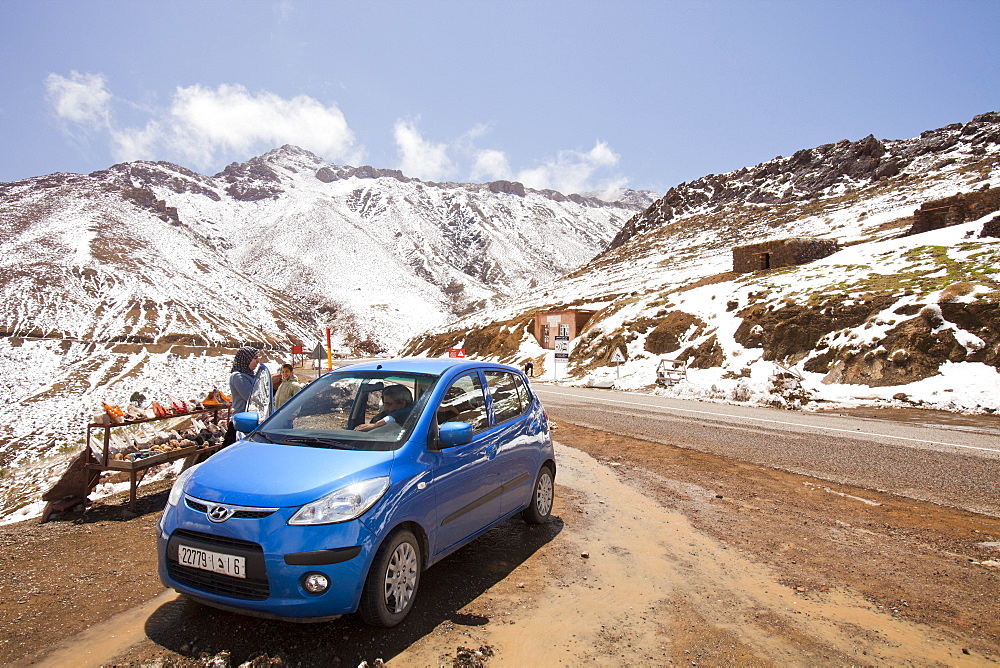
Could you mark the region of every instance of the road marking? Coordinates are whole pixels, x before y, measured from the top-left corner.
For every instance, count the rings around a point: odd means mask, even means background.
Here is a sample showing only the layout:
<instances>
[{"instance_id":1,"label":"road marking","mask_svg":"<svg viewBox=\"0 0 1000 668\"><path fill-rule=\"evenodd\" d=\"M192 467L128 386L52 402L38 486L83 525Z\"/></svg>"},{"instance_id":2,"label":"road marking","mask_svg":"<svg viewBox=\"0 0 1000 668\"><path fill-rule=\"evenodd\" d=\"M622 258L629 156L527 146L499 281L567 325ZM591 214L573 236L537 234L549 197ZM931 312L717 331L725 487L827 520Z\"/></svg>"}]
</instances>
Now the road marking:
<instances>
[{"instance_id":1,"label":"road marking","mask_svg":"<svg viewBox=\"0 0 1000 668\"><path fill-rule=\"evenodd\" d=\"M995 453L1000 453L1000 449L966 445L891 435L822 426L810 425L799 423L747 416L743 416L699 410L662 406L654 404L605 398L601 401L624 405L648 408L655 408L718 417L734 418L774 424L808 428L855 435L888 438L910 442L990 452ZM536 387L536 391L578 397L583 395L566 392L559 392L549 389L540 389Z\"/></svg>"}]
</instances>

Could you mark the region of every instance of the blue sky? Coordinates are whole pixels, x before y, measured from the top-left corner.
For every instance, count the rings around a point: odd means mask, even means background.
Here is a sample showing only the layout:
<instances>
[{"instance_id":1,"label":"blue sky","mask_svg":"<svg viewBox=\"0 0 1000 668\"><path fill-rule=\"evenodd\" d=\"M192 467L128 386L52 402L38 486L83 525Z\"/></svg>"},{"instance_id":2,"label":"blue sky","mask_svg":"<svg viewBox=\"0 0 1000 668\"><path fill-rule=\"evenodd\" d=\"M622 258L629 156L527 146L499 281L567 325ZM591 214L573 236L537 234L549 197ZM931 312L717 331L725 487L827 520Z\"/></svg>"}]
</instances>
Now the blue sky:
<instances>
[{"instance_id":1,"label":"blue sky","mask_svg":"<svg viewBox=\"0 0 1000 668\"><path fill-rule=\"evenodd\" d=\"M86 173L131 159L166 160L209 175L285 143L297 144L333 163L393 168L423 180L481 182L504 178L571 193L625 186L662 193L678 183L755 164L811 146L869 135L896 140L1000 108L1000 0L851 0L475 1L196 1L0 0L0 182L61 171Z\"/></svg>"}]
</instances>

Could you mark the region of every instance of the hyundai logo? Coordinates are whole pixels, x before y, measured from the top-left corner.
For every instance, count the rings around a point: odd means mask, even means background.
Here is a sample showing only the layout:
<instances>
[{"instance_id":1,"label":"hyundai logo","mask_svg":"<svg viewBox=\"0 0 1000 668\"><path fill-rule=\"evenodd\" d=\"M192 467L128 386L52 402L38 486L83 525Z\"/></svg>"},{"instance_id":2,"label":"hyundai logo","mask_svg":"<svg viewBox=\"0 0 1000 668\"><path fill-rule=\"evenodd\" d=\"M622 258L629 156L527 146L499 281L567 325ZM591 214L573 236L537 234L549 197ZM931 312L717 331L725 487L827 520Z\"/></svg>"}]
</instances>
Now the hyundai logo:
<instances>
[{"instance_id":1,"label":"hyundai logo","mask_svg":"<svg viewBox=\"0 0 1000 668\"><path fill-rule=\"evenodd\" d=\"M207 511L208 518L215 523L220 523L225 521L231 517L234 513L234 510L221 505L214 505Z\"/></svg>"}]
</instances>

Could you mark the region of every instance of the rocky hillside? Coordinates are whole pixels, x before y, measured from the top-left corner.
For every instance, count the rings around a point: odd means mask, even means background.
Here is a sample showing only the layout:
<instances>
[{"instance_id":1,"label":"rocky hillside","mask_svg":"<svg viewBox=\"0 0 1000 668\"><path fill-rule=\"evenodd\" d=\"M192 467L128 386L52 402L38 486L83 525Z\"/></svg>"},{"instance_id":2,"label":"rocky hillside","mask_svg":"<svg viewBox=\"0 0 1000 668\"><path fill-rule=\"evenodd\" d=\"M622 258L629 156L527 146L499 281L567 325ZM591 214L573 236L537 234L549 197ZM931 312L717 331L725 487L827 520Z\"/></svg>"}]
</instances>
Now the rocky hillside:
<instances>
[{"instance_id":1,"label":"rocky hillside","mask_svg":"<svg viewBox=\"0 0 1000 668\"><path fill-rule=\"evenodd\" d=\"M885 189L909 189L916 181L936 173L941 176L961 169L975 180L976 170L989 170L995 159L995 148L1000 142L1000 113L985 113L966 123L955 123L939 129L926 131L916 138L904 140L880 140L871 135L858 141L844 140L810 149L803 149L786 158L780 156L768 162L720 175L711 174L672 188L646 210L630 219L609 245L606 253L623 246L636 237L679 220L741 205L759 205L770 214L778 210L800 216L809 212L808 203L827 199L836 194L846 195L842 200L865 199Z\"/></svg>"},{"instance_id":2,"label":"rocky hillside","mask_svg":"<svg viewBox=\"0 0 1000 668\"><path fill-rule=\"evenodd\" d=\"M176 343L231 346L248 340L283 347L291 340L316 339L323 327L331 327L342 345L390 351L414 333L541 280L548 280L579 265L602 247L639 208L635 192L618 202L529 190L517 183L438 184L409 179L398 171L330 165L305 150L287 146L207 177L168 163L126 163L89 175L57 174L0 185L0 242L4 251L0 267L0 330L9 336L57 337L101 342Z\"/></svg>"},{"instance_id":3,"label":"rocky hillside","mask_svg":"<svg viewBox=\"0 0 1000 668\"><path fill-rule=\"evenodd\" d=\"M0 185L0 399L10 415L0 425L0 509L16 506L38 491L25 472L29 462L42 480L48 473L48 456L77 452L85 440L85 426L102 400L122 404L135 392L163 400L168 392L185 399L204 397L213 386L225 387L234 346L250 343L266 348L268 362L287 362L290 345L300 341L312 350L327 326L333 330L333 345L362 354L394 352L408 337L577 267L602 249L629 218L653 201L647 194L625 191L617 201L528 189L518 183L459 184L421 182L397 171L332 165L301 149L285 146L209 177L169 163L133 162L86 175L59 173ZM20 493L7 486L16 474Z\"/></svg>"},{"instance_id":4,"label":"rocky hillside","mask_svg":"<svg viewBox=\"0 0 1000 668\"><path fill-rule=\"evenodd\" d=\"M583 267L486 316L464 319L409 342L406 352L436 354L448 347L464 346L469 353L515 361L546 355L529 333L536 312L570 307L597 311L574 342L566 374L579 380L616 376L620 385L652 386L659 359L677 359L685 365L690 382L683 386L699 395L730 399L771 392L776 375L790 373L795 387L813 388L789 402L777 396L773 401L786 404L837 391L844 396L871 395L871 388L897 387L901 396L918 382L966 367L994 382L1000 363L1000 241L997 237L1000 177L1000 114L989 113L906 140L841 141L726 174L712 175L675 187L642 213L630 219L609 246ZM822 242L837 252L809 263L734 273L734 248L785 239ZM624 351L629 360L618 370L610 363L616 350ZM990 408L982 398L967 408Z\"/></svg>"}]
</instances>

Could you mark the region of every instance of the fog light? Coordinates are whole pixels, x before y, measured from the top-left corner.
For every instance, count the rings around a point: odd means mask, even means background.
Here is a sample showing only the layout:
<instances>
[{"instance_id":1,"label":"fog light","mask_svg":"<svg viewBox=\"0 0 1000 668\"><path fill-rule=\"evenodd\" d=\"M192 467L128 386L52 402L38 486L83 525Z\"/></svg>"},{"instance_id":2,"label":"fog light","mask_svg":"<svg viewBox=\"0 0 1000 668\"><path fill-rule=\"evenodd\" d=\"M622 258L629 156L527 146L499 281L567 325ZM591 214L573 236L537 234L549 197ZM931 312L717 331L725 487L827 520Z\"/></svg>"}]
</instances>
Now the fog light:
<instances>
[{"instance_id":1,"label":"fog light","mask_svg":"<svg viewBox=\"0 0 1000 668\"><path fill-rule=\"evenodd\" d=\"M329 578L322 573L316 572L310 572L303 576L302 581L302 586L304 590L312 594L322 594L329 588L330 584Z\"/></svg>"}]
</instances>

